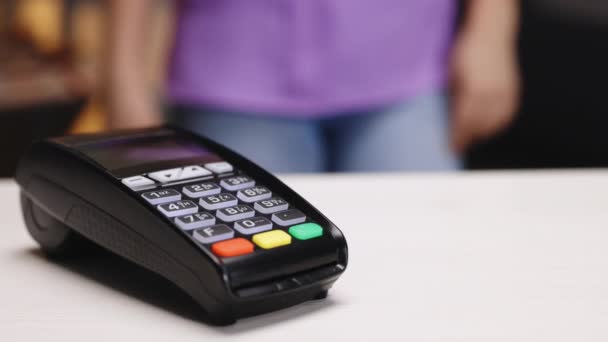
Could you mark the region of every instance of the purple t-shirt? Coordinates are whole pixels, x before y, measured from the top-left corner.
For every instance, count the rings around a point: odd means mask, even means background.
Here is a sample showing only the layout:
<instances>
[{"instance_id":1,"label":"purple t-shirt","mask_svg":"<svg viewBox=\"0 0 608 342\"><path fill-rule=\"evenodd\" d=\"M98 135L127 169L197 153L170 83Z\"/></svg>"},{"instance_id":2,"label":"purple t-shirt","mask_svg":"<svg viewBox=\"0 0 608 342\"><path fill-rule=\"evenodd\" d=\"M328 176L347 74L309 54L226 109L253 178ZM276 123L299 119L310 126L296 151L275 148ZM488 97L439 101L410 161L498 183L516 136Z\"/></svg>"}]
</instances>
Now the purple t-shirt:
<instances>
[{"instance_id":1,"label":"purple t-shirt","mask_svg":"<svg viewBox=\"0 0 608 342\"><path fill-rule=\"evenodd\" d=\"M440 90L444 85L447 53L452 35L456 2L452 0L181 0L178 5L177 28L170 64L168 84L169 100L175 103L209 106L238 111L310 117L397 103L422 93Z\"/></svg>"}]
</instances>

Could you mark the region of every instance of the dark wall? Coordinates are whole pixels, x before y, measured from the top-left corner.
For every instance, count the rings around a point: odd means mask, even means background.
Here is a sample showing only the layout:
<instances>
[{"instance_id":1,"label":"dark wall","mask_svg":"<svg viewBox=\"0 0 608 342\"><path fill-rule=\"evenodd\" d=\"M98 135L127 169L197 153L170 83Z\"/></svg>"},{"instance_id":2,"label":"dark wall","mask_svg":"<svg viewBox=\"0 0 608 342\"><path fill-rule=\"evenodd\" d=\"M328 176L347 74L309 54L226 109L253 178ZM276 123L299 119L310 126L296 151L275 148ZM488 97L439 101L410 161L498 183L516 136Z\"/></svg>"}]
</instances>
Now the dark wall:
<instances>
[{"instance_id":1,"label":"dark wall","mask_svg":"<svg viewBox=\"0 0 608 342\"><path fill-rule=\"evenodd\" d=\"M76 116L84 106L85 100L81 99L70 102L52 103L11 110L0 111L0 154L2 158L0 161L0 177L13 177L18 159L33 140L42 139L48 137L64 135L66 131Z\"/></svg>"},{"instance_id":2,"label":"dark wall","mask_svg":"<svg viewBox=\"0 0 608 342\"><path fill-rule=\"evenodd\" d=\"M520 45L520 53L524 87L521 110L514 126L502 135L474 149L468 156L468 163L471 168L535 168L558 167L608 167L608 24L608 16L605 21L598 20L597 15L586 17L575 11L568 11L563 8L551 7L551 1L526 1L522 2L522 23Z\"/></svg>"}]
</instances>

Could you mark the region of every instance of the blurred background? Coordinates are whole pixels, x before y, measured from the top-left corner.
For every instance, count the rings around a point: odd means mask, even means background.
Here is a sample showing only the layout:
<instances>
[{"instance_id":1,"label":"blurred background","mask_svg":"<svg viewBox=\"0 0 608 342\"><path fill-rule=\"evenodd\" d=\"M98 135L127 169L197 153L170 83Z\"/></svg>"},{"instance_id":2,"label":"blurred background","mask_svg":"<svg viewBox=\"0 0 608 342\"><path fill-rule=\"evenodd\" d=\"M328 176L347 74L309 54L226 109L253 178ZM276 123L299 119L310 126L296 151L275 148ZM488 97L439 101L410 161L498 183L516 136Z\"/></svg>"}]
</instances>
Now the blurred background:
<instances>
[{"instance_id":1,"label":"blurred background","mask_svg":"<svg viewBox=\"0 0 608 342\"><path fill-rule=\"evenodd\" d=\"M101 64L104 53L104 36L107 30L107 4L102 0L0 0L0 135L0 152L3 157L0 163L0 177L9 177L13 175L18 159L32 140L67 134L96 132L104 130L104 108L99 100ZM150 47L149 79L151 84L160 84L164 54L170 29L171 7L168 1L156 1L154 15L154 26L158 31L151 34L153 41Z\"/></svg>"},{"instance_id":2,"label":"blurred background","mask_svg":"<svg viewBox=\"0 0 608 342\"><path fill-rule=\"evenodd\" d=\"M468 169L588 167L608 167L608 8L606 0L526 0L520 2L521 18L519 23L518 54L523 89L517 117L509 128L488 140L476 144L466 152L465 164ZM101 60L104 55L104 35L108 32L107 3L97 0L0 0L0 154L0 177L11 177L18 158L30 141L50 136L103 130L105 113L100 88ZM152 88L159 88L163 85L174 15L172 1L155 1L151 38L145 52L151 57L146 61L147 79Z\"/></svg>"}]
</instances>

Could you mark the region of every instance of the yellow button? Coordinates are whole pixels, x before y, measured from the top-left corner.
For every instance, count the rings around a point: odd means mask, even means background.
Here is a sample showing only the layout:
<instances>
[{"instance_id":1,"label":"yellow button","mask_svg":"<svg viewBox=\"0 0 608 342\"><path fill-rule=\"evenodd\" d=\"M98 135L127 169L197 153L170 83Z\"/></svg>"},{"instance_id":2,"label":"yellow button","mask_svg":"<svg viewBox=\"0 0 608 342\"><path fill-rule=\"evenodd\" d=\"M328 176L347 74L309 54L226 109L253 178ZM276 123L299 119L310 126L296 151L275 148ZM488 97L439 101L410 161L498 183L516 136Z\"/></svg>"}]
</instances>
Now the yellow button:
<instances>
[{"instance_id":1,"label":"yellow button","mask_svg":"<svg viewBox=\"0 0 608 342\"><path fill-rule=\"evenodd\" d=\"M285 232L281 230L272 230L270 231L254 235L252 239L255 244L260 247L264 249L270 249L290 244L291 242L291 236Z\"/></svg>"}]
</instances>

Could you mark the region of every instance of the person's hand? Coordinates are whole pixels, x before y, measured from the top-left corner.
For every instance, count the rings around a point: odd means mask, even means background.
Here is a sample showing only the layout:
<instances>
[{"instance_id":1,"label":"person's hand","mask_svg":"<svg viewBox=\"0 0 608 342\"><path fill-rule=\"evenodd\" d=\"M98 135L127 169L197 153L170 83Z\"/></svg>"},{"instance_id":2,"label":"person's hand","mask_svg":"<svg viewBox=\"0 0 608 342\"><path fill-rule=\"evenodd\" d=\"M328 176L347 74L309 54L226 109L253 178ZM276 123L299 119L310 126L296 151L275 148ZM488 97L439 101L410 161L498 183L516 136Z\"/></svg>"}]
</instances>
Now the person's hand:
<instances>
[{"instance_id":1,"label":"person's hand","mask_svg":"<svg viewBox=\"0 0 608 342\"><path fill-rule=\"evenodd\" d=\"M162 124L162 116L159 112L158 107L148 101L135 98L122 100L109 106L107 115L106 128L113 130L118 129L130 129L152 127Z\"/></svg>"},{"instance_id":2,"label":"person's hand","mask_svg":"<svg viewBox=\"0 0 608 342\"><path fill-rule=\"evenodd\" d=\"M455 44L451 61L452 107L452 123L451 136L452 146L455 151L462 153L475 142L488 138L504 129L510 124L514 117L519 104L520 84L519 73L515 48L515 44L480 32L462 33Z\"/></svg>"},{"instance_id":3,"label":"person's hand","mask_svg":"<svg viewBox=\"0 0 608 342\"><path fill-rule=\"evenodd\" d=\"M107 41L103 56L102 93L106 116L106 129L126 129L156 126L162 123L162 118L160 106L154 95L152 84L146 76L148 69L147 51L149 34L152 26L151 18L153 7L152 1L140 0L136 1L112 0L108 2L108 31L105 37Z\"/></svg>"},{"instance_id":4,"label":"person's hand","mask_svg":"<svg viewBox=\"0 0 608 342\"><path fill-rule=\"evenodd\" d=\"M159 106L150 96L152 92L147 90L148 86L144 84L134 77L129 77L127 73L121 77L121 82L114 82L114 86L106 92L105 102L106 106L105 110L106 114L106 128L111 130L120 129L130 129L151 127L161 125L163 120Z\"/></svg>"}]
</instances>

